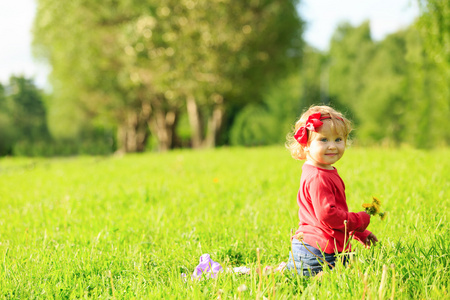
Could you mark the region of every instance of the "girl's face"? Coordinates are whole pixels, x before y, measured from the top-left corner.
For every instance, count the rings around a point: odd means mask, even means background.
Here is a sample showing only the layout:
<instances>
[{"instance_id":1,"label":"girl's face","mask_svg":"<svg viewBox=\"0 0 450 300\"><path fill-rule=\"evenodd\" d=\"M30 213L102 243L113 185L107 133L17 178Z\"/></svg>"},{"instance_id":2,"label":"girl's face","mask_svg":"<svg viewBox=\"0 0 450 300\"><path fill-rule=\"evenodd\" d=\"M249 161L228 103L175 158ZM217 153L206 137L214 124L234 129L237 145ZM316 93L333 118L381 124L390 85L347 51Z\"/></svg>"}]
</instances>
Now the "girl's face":
<instances>
[{"instance_id":1,"label":"girl's face","mask_svg":"<svg viewBox=\"0 0 450 300\"><path fill-rule=\"evenodd\" d=\"M333 170L332 164L336 163L343 155L345 151L345 138L339 131L332 128L329 120L323 120L323 125L318 128L318 132L314 132L311 140L305 150L307 156L306 160L308 163L320 168Z\"/></svg>"}]
</instances>

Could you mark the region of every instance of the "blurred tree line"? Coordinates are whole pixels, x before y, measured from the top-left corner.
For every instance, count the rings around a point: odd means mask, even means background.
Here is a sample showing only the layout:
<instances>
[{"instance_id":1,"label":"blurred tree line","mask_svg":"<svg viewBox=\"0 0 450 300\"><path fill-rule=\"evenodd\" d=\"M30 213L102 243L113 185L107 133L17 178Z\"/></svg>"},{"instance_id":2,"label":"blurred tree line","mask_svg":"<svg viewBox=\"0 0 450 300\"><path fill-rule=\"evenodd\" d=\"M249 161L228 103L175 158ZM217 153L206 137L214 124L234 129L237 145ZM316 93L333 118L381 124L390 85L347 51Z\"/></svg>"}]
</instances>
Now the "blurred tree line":
<instances>
[{"instance_id":1,"label":"blurred tree line","mask_svg":"<svg viewBox=\"0 0 450 300\"><path fill-rule=\"evenodd\" d=\"M298 1L294 0L167 0L163 1L111 0L70 1L38 0L38 9L33 29L35 56L47 62L53 68L49 79L53 89L45 94L35 86L32 80L19 76L12 76L8 84L0 85L0 154L31 155L105 154L116 151L132 152L156 149L162 151L178 147L212 147L218 145L263 145L284 142L285 136L303 110L313 104L329 104L350 115L356 124L355 140L362 145L382 144L393 145L409 144L418 147L430 147L450 144L448 124L450 96L450 2L442 0L421 1L421 16L408 28L388 36L382 41L372 40L368 22L359 25L341 24L332 37L329 51L321 52L305 44L301 37L305 25L297 13Z\"/></svg>"},{"instance_id":2,"label":"blurred tree line","mask_svg":"<svg viewBox=\"0 0 450 300\"><path fill-rule=\"evenodd\" d=\"M114 148L113 135L112 131L90 125L84 126L82 131L76 136L60 139L55 139L51 134L47 125L48 119L48 96L42 90L38 89L32 79L21 76L11 76L9 82L3 86L0 82L0 155L48 156L61 155L88 154L107 154L112 152Z\"/></svg>"}]
</instances>

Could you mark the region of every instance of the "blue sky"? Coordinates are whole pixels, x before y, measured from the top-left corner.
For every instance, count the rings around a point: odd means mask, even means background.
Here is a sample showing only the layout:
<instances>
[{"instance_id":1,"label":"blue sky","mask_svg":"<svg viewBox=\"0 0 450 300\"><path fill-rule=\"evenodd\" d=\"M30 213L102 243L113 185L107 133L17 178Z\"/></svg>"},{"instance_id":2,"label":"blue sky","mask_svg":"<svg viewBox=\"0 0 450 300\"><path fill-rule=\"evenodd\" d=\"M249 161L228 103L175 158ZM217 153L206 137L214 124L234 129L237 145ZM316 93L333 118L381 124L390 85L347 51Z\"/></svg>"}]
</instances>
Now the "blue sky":
<instances>
[{"instance_id":1,"label":"blue sky","mask_svg":"<svg viewBox=\"0 0 450 300\"><path fill-rule=\"evenodd\" d=\"M307 23L307 27L304 36L307 42L319 49L324 50L328 49L328 43L336 27L340 22L347 21L354 25L358 25L366 20L370 20L372 35L375 40L383 39L388 34L408 26L419 14L417 0L302 0L299 9L301 15ZM44 64L32 58L31 47L31 28L36 8L35 0L15 0L11 1L0 1L0 82L6 83L11 74L22 74L33 77L38 86L45 87L49 68Z\"/></svg>"},{"instance_id":2,"label":"blue sky","mask_svg":"<svg viewBox=\"0 0 450 300\"><path fill-rule=\"evenodd\" d=\"M366 20L370 20L372 38L376 40L381 40L388 34L395 32L402 28L408 27L419 14L419 10L417 0L305 0L301 2L299 9L301 15L307 23L307 27L304 36L307 42L320 49L324 50L328 48L329 41L335 29L340 22L347 21L354 25L358 25Z\"/></svg>"}]
</instances>

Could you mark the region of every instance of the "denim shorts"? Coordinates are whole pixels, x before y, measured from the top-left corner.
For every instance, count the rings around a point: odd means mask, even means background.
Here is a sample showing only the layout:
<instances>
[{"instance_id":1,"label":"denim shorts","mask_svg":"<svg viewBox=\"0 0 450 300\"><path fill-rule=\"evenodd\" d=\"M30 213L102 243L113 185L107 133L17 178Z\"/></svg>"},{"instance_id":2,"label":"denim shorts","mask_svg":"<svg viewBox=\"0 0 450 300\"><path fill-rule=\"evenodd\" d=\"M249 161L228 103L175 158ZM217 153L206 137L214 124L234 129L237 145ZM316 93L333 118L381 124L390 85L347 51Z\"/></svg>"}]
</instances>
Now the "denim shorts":
<instances>
[{"instance_id":1,"label":"denim shorts","mask_svg":"<svg viewBox=\"0 0 450 300\"><path fill-rule=\"evenodd\" d=\"M335 254L331 254L323 253L319 250L305 243L304 242L305 246L297 239L292 239L292 251L289 252L289 260L287 264L287 270L293 270L297 269L297 274L307 276L312 276L322 271L324 266L332 269L329 265L309 252L305 247L306 246L310 251L319 257L324 259L330 264L334 267L336 258ZM295 261L295 267L292 255L293 254ZM344 265L346 262L344 260Z\"/></svg>"}]
</instances>

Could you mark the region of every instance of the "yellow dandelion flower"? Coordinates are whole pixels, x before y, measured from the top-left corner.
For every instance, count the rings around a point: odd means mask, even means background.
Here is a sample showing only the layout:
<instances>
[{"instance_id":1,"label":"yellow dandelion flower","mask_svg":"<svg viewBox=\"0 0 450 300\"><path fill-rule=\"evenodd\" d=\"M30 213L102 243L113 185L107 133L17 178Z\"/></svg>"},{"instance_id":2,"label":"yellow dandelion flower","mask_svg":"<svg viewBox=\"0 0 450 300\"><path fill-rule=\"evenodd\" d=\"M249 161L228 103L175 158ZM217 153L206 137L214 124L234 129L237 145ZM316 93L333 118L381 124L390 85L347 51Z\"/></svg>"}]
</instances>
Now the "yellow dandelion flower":
<instances>
[{"instance_id":1,"label":"yellow dandelion flower","mask_svg":"<svg viewBox=\"0 0 450 300\"><path fill-rule=\"evenodd\" d=\"M374 215L378 212L377 211L376 207L374 207L374 204L369 204L365 203L364 205L363 203L363 206L365 210L365 212L369 214L370 215Z\"/></svg>"},{"instance_id":2,"label":"yellow dandelion flower","mask_svg":"<svg viewBox=\"0 0 450 300\"><path fill-rule=\"evenodd\" d=\"M374 214L376 214L380 213L380 209L379 205L374 202L372 205L372 209L373 208L375 212Z\"/></svg>"},{"instance_id":3,"label":"yellow dandelion flower","mask_svg":"<svg viewBox=\"0 0 450 300\"><path fill-rule=\"evenodd\" d=\"M374 196L372 196L373 201L369 204L370 203L366 203L362 204L362 206L365 210L365 212L372 216L379 215L382 221L383 220L386 218L387 212L381 212L381 200L378 198Z\"/></svg>"},{"instance_id":4,"label":"yellow dandelion flower","mask_svg":"<svg viewBox=\"0 0 450 300\"><path fill-rule=\"evenodd\" d=\"M379 206L381 206L381 200L378 200L380 199L374 196L372 196L373 200L372 204L373 203Z\"/></svg>"}]
</instances>

